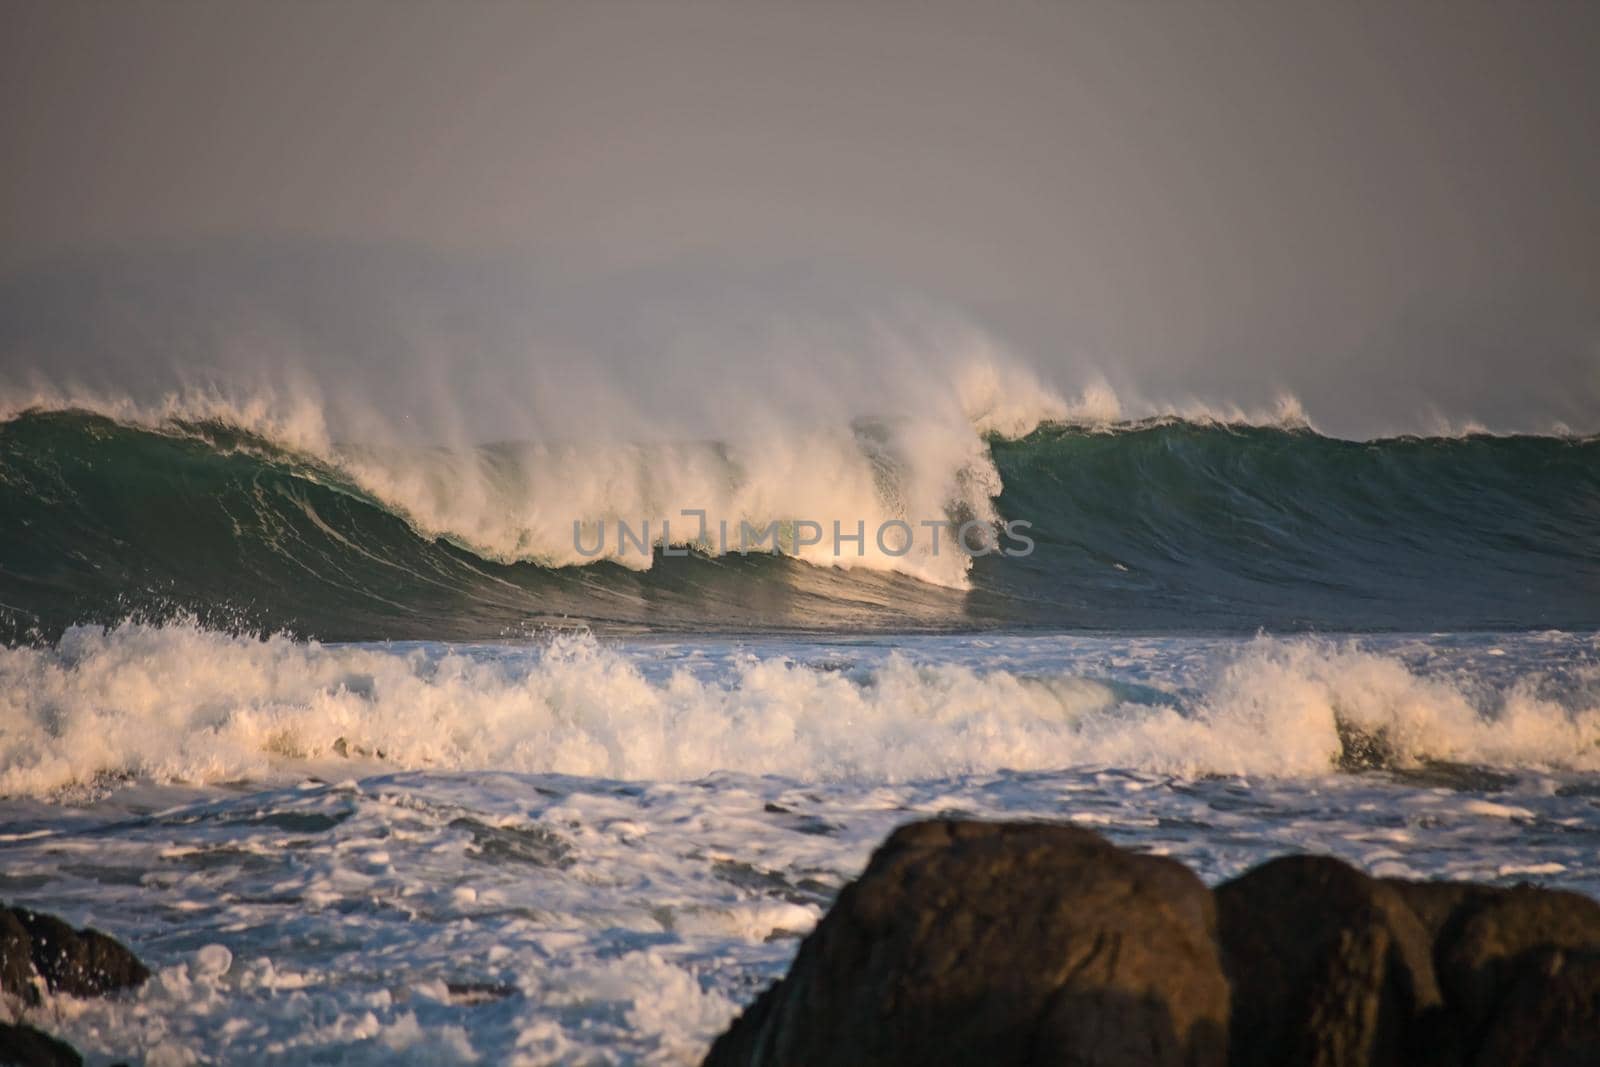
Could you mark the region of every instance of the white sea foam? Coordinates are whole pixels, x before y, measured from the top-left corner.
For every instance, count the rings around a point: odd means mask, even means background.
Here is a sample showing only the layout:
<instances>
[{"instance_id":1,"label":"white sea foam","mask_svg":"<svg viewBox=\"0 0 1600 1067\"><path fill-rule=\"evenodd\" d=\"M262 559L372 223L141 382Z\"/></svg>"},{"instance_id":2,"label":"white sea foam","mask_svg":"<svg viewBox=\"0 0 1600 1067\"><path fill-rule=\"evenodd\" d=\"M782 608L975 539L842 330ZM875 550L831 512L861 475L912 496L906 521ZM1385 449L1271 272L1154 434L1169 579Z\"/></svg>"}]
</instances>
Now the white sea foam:
<instances>
[{"instance_id":1,"label":"white sea foam","mask_svg":"<svg viewBox=\"0 0 1600 1067\"><path fill-rule=\"evenodd\" d=\"M102 1063L696 1063L739 1007L789 967L796 943L894 825L938 815L1074 821L1141 851L1178 858L1211 884L1288 851L1331 852L1378 876L1540 881L1593 894L1600 885L1593 797L1600 691L1597 636L1553 633L1311 640L995 634L890 638L562 640L539 646L322 646L229 637L186 625L73 630L57 647L0 653L0 784L14 796L0 798L9 900L107 930L131 945L155 973L141 989L113 998L48 997L26 1017ZM1334 775L1342 723L1388 745L1395 767L1433 756L1516 766L1511 776L1431 766L1414 775ZM114 789L57 789L107 773L137 776ZM20 1007L0 996L0 1019Z\"/></svg>"},{"instance_id":2,"label":"white sea foam","mask_svg":"<svg viewBox=\"0 0 1600 1067\"><path fill-rule=\"evenodd\" d=\"M1292 430L1314 429L1313 425L1299 398L1289 393L1279 395L1268 408L1244 408L1237 405L1208 403L1198 400L1190 400L1182 404L1156 405L1156 417L1177 419L1203 425L1253 426Z\"/></svg>"},{"instance_id":3,"label":"white sea foam","mask_svg":"<svg viewBox=\"0 0 1600 1067\"><path fill-rule=\"evenodd\" d=\"M1133 699L1113 680L1070 659L1001 667L893 651L848 670L818 669L783 651L728 654L709 669L578 636L514 651L333 646L229 636L187 625L126 624L110 630L75 627L55 647L0 650L0 793L37 795L115 775L196 783L266 776L297 761L367 758L392 767L550 772L631 779L682 780L730 769L810 780L906 780L998 770L1104 765L1183 774L1314 775L1332 771L1344 750L1340 726L1374 739L1386 762L1402 766L1427 758L1508 766L1600 769L1600 699L1592 673L1554 693L1532 672L1495 681L1418 671L1394 656L1316 641L1264 639L1190 659Z\"/></svg>"},{"instance_id":4,"label":"white sea foam","mask_svg":"<svg viewBox=\"0 0 1600 1067\"><path fill-rule=\"evenodd\" d=\"M1045 421L1110 422L1120 411L1114 392L1097 382L1074 400L1047 389L1031 371L979 335L963 332L947 343L919 333L929 351L908 351L911 341L893 336L878 343L888 364L906 369L872 395L852 395L849 381L818 386L819 393L789 411L780 389L758 390L748 384L728 394L729 413L712 422L681 424L598 400L589 428L578 437L548 437L534 428L515 444L487 445L461 426L471 418L453 411L444 443L428 438L420 445L380 412L326 402L313 382L240 390L210 385L176 391L152 403L82 388L40 386L0 396L0 419L28 410L84 410L156 431L192 433L195 424L219 424L247 432L336 472L406 519L424 536L450 539L488 558L563 566L609 559L638 570L650 567L652 552L636 543L697 547L714 553L761 547L762 535L776 521L786 530L786 550L813 564L893 570L948 587L964 588L970 559L952 546L953 525L936 536L926 524L999 521L992 502L1002 487L984 435L1024 436Z\"/></svg>"}]
</instances>

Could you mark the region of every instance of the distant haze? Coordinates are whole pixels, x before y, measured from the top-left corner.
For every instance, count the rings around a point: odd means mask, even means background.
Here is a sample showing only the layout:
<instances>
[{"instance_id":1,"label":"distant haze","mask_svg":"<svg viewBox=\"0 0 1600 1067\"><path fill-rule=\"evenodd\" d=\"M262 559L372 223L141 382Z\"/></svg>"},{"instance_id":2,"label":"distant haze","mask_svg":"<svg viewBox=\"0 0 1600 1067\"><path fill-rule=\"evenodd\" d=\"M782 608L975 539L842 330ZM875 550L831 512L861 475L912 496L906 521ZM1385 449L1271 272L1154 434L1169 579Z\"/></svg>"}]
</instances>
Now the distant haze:
<instances>
[{"instance_id":1,"label":"distant haze","mask_svg":"<svg viewBox=\"0 0 1600 1067\"><path fill-rule=\"evenodd\" d=\"M336 399L359 394L398 417L450 411L453 432L483 437L581 429L599 407L645 419L670 408L682 433L749 397L808 405L802 361L856 406L893 408L900 378L960 361L930 348L990 345L1066 396L1104 378L1130 413L1193 402L1257 409L1293 393L1319 428L1354 436L1451 427L1600 429L1600 5L1579 3L1251 4L614 3L0 2L0 384L14 390L56 383L146 395L197 381L299 383Z\"/></svg>"}]
</instances>

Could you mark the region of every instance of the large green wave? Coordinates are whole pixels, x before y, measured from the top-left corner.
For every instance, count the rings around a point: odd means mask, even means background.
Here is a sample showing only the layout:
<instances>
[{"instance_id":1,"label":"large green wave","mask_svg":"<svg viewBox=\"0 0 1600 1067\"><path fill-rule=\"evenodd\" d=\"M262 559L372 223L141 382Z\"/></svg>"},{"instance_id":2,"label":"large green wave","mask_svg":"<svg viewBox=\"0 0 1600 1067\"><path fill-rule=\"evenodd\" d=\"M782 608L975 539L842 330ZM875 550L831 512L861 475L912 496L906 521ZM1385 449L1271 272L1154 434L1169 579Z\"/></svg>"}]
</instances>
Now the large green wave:
<instances>
[{"instance_id":1,"label":"large green wave","mask_svg":"<svg viewBox=\"0 0 1600 1067\"><path fill-rule=\"evenodd\" d=\"M1059 427L989 444L1004 485L998 512L1030 524L1031 555L976 559L967 591L930 586L893 572L819 567L769 555L661 557L645 572L605 562L562 568L489 560L445 539L429 538L329 465L220 424L142 428L79 412L31 412L0 423L0 637L9 642L51 638L70 624L185 613L222 628L289 631L325 639L465 639L513 636L551 625L585 625L604 630L836 630L1046 626L1149 631L1254 629L1415 630L1586 628L1600 625L1600 440L1546 437L1405 438L1347 443L1307 431L1164 422L1095 430Z\"/></svg>"}]
</instances>

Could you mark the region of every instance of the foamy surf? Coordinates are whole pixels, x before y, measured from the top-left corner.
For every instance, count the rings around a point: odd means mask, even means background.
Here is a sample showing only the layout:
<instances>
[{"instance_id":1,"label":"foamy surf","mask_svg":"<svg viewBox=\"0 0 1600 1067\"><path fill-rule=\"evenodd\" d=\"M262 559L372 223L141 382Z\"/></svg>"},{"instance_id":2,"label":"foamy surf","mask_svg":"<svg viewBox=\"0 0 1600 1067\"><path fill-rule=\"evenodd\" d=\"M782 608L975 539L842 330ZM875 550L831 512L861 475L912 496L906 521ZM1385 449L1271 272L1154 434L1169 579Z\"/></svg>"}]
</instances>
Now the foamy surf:
<instances>
[{"instance_id":1,"label":"foamy surf","mask_svg":"<svg viewBox=\"0 0 1600 1067\"><path fill-rule=\"evenodd\" d=\"M1378 877L1473 879L1503 885L1528 879L1592 893L1600 890L1600 855L1590 811L1596 777L1564 773L1183 777L1118 768L980 773L914 781L816 780L724 773L685 782L474 772L371 773L372 765L349 759L352 774L202 788L131 783L90 805L0 800L9 836L0 841L10 900L112 930L135 946L156 976L132 995L103 1000L52 998L33 1015L95 1060L179 1064L198 1062L409 1064L578 1062L694 1064L742 1005L789 967L796 944L892 827L912 819L951 815L1075 822L1136 850L1177 857L1213 884L1283 852L1335 853Z\"/></svg>"},{"instance_id":2,"label":"foamy surf","mask_svg":"<svg viewBox=\"0 0 1600 1067\"><path fill-rule=\"evenodd\" d=\"M777 524L788 536L787 554L813 564L896 572L949 588L966 588L971 554L950 549L949 539L958 523L999 524L993 501L1003 488L985 439L1024 436L1043 424L1109 425L1120 416L1120 404L1110 387L1094 381L1076 398L1064 397L978 333L963 330L954 340L886 334L872 343L889 361L888 380L867 400L819 366L816 398L797 410L773 402L772 383L741 387L708 419L663 421L605 396L588 397L592 416L566 435L543 433L535 422L523 436L493 444L471 429L471 412L447 412L454 431L417 442L415 427L364 404L332 400L309 382L254 388L206 385L176 389L153 401L80 388L44 387L0 393L0 425L29 414L92 413L128 427L214 442L220 429L228 450L252 449L364 494L404 520L423 538L449 540L488 560L562 567L609 561L640 571L653 566L653 548L688 548L716 554L777 545L758 536ZM929 529L950 524L942 552ZM814 541L789 529L797 522L820 532ZM804 350L791 355L801 366L817 357ZM913 532L884 539L886 524ZM851 365L839 352L829 362Z\"/></svg>"},{"instance_id":3,"label":"foamy surf","mask_svg":"<svg viewBox=\"0 0 1600 1067\"><path fill-rule=\"evenodd\" d=\"M1434 649L1421 658L1393 641L1113 639L1043 637L921 639L904 648L784 642L619 643L572 635L520 647L334 646L221 634L188 624L74 628L54 646L0 650L0 793L37 796L125 779L199 784L290 775L305 765L352 759L361 767L561 774L629 780L682 781L730 769L808 781L904 781L994 772L1108 765L1163 774L1313 776L1362 767L1401 769L1436 761L1514 768L1600 771L1600 679L1590 638L1504 638L1499 644L1538 650L1535 659ZM1559 649L1559 669L1543 664Z\"/></svg>"}]
</instances>

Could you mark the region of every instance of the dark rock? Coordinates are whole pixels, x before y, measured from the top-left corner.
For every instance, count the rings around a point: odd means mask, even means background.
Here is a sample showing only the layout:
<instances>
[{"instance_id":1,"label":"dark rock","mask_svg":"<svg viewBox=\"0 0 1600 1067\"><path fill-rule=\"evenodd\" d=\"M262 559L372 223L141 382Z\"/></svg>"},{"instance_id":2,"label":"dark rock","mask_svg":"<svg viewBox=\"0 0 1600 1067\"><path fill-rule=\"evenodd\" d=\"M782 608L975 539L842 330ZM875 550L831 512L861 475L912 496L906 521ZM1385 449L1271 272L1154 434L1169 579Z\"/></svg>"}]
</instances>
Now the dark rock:
<instances>
[{"instance_id":1,"label":"dark rock","mask_svg":"<svg viewBox=\"0 0 1600 1067\"><path fill-rule=\"evenodd\" d=\"M1497 1067L1511 1063L1528 1067L1589 1067L1600 1062L1600 953L1545 948L1521 954L1502 974L1506 991L1469 1061L1475 1067Z\"/></svg>"},{"instance_id":2,"label":"dark rock","mask_svg":"<svg viewBox=\"0 0 1600 1067\"><path fill-rule=\"evenodd\" d=\"M35 987L30 938L27 931L18 918L7 909L0 908L0 990L22 998L27 1004L36 1004L39 1000L38 991Z\"/></svg>"},{"instance_id":3,"label":"dark rock","mask_svg":"<svg viewBox=\"0 0 1600 1067\"><path fill-rule=\"evenodd\" d=\"M81 1067L83 1061L76 1049L30 1026L0 1023L0 1065L7 1067Z\"/></svg>"},{"instance_id":4,"label":"dark rock","mask_svg":"<svg viewBox=\"0 0 1600 1067\"><path fill-rule=\"evenodd\" d=\"M1397 892L1416 916L1427 934L1430 945L1436 945L1444 930L1463 907L1499 893L1504 890L1469 882L1442 882L1414 881L1390 878L1381 880Z\"/></svg>"},{"instance_id":5,"label":"dark rock","mask_svg":"<svg viewBox=\"0 0 1600 1067\"><path fill-rule=\"evenodd\" d=\"M50 992L82 997L96 996L143 983L149 976L149 971L128 949L110 937L92 928L77 930L55 916L20 908L0 909L0 953L0 988L29 999L35 974L43 978ZM24 973L20 962L25 949L29 968Z\"/></svg>"},{"instance_id":6,"label":"dark rock","mask_svg":"<svg viewBox=\"0 0 1600 1067\"><path fill-rule=\"evenodd\" d=\"M1522 885L1510 889L1470 894L1442 929L1434 949L1442 987L1451 1003L1471 1018L1486 1019L1507 987L1519 956L1537 948L1600 949L1600 903L1580 894Z\"/></svg>"},{"instance_id":7,"label":"dark rock","mask_svg":"<svg viewBox=\"0 0 1600 1067\"><path fill-rule=\"evenodd\" d=\"M841 892L832 909L803 943L787 977L760 997L713 1046L707 1067L928 1064L1219 1065L1225 1062L1229 991L1217 955L1212 897L1195 875L1173 860L1124 852L1092 832L1068 826L936 821L903 826L876 852L863 875Z\"/></svg>"},{"instance_id":8,"label":"dark rock","mask_svg":"<svg viewBox=\"0 0 1600 1067\"><path fill-rule=\"evenodd\" d=\"M1400 1065L1423 1059L1432 1035L1427 1023L1441 1005L1427 932L1397 890L1331 857L1293 856L1275 859L1216 889L1216 898L1223 955L1233 990L1230 1062L1237 1065Z\"/></svg>"},{"instance_id":9,"label":"dark rock","mask_svg":"<svg viewBox=\"0 0 1600 1067\"><path fill-rule=\"evenodd\" d=\"M706 1067L787 1067L791 1065L1228 1063L1250 1067L1260 1064L1574 1067L1600 1063L1600 903L1579 894L1535 888L1376 880L1335 859L1302 855L1270 861L1208 895L1189 872L1172 862L1123 852L1090 832L1064 826L937 821L907 826L893 834L802 945L788 976L765 991L712 1047Z\"/></svg>"},{"instance_id":10,"label":"dark rock","mask_svg":"<svg viewBox=\"0 0 1600 1067\"><path fill-rule=\"evenodd\" d=\"M1561 1048L1600 1040L1596 1005L1581 1008L1582 992L1594 969L1593 953L1600 953L1600 903L1580 894L1523 885L1507 889L1464 883L1392 882L1430 930L1434 962L1448 1011L1438 1039L1439 1062L1465 1063L1567 1062L1559 1058ZM1516 1059L1488 1059L1489 1048L1520 1048ZM1548 1030L1552 1044L1547 1050L1536 1042ZM1541 998L1549 998L1548 1013L1538 1006Z\"/></svg>"},{"instance_id":11,"label":"dark rock","mask_svg":"<svg viewBox=\"0 0 1600 1067\"><path fill-rule=\"evenodd\" d=\"M446 985L451 1004L476 1005L507 999L519 991L516 986L508 983L483 981L448 981Z\"/></svg>"},{"instance_id":12,"label":"dark rock","mask_svg":"<svg viewBox=\"0 0 1600 1067\"><path fill-rule=\"evenodd\" d=\"M784 980L768 985L714 1043L703 1063L703 1067L753 1067L763 1061L758 1058L757 1046L766 1030L770 1016L785 991Z\"/></svg>"}]
</instances>

